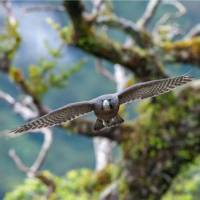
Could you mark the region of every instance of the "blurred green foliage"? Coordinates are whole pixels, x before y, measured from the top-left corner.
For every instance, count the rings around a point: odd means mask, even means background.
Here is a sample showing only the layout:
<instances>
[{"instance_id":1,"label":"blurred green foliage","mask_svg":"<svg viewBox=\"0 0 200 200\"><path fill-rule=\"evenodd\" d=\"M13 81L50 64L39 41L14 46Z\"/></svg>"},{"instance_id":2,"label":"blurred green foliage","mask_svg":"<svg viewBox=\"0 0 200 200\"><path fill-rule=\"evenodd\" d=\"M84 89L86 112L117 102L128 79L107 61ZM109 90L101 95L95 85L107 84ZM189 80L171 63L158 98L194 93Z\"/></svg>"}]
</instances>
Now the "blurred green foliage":
<instances>
[{"instance_id":1,"label":"blurred green foliage","mask_svg":"<svg viewBox=\"0 0 200 200\"><path fill-rule=\"evenodd\" d=\"M56 62L55 60L51 61L46 59L41 59L38 63L38 65L31 65L28 69L29 71L27 80L28 86L33 93L36 94L38 98L40 98L51 88L61 88L66 87L67 82L68 80L72 75L80 70L83 64L83 61L81 61L76 64L68 69L63 68L60 72L56 72Z\"/></svg>"},{"instance_id":2,"label":"blurred green foliage","mask_svg":"<svg viewBox=\"0 0 200 200\"><path fill-rule=\"evenodd\" d=\"M102 190L119 176L119 171L117 167L113 165L109 165L103 170L99 172L95 172L89 169L73 170L68 172L65 176L61 177L56 176L47 171L41 173L47 177L55 183L56 189L51 195L50 198L52 200L60 199L61 200L77 200L77 198L81 200L86 200L90 199L93 200L98 199L99 195ZM33 199L31 200L45 199L46 195L47 195L48 189L45 185L35 178L36 179L26 179L23 184L19 186L12 192L7 193L4 199L7 200L24 200Z\"/></svg>"},{"instance_id":3,"label":"blurred green foliage","mask_svg":"<svg viewBox=\"0 0 200 200\"><path fill-rule=\"evenodd\" d=\"M21 40L21 38L18 31L18 22L14 21L11 19L7 19L4 27L3 32L0 33L0 58L1 58L6 54L10 60L11 59L12 59L14 55L20 44Z\"/></svg>"},{"instance_id":4,"label":"blurred green foliage","mask_svg":"<svg viewBox=\"0 0 200 200\"><path fill-rule=\"evenodd\" d=\"M193 164L187 166L182 169L182 173L175 179L169 190L166 194L162 199L163 200L175 200L173 199L180 200L199 200L200 194L200 171L199 173L200 158L198 157Z\"/></svg>"}]
</instances>

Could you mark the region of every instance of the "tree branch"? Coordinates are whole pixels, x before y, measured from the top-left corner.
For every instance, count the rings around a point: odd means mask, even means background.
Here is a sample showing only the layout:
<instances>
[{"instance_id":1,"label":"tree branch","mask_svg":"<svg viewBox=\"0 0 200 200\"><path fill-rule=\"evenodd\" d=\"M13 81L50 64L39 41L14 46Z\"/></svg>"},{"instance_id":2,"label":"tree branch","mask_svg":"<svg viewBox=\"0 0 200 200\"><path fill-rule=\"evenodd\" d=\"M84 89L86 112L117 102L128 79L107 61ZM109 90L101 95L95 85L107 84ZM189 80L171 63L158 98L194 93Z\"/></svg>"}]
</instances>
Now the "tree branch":
<instances>
[{"instance_id":1,"label":"tree branch","mask_svg":"<svg viewBox=\"0 0 200 200\"><path fill-rule=\"evenodd\" d=\"M172 36L175 35L180 34L180 30L178 29L177 28L177 23L174 23L174 21L178 18L182 16L186 13L186 9L182 3L177 0L163 0L163 3L166 4L172 5L176 10L176 12L168 12L163 14L163 15L158 21L155 26L153 31L154 33L158 32L160 26L166 25L168 22L168 26L170 26L174 29L171 30L174 31L174 32L171 37L170 39L171 39L175 36Z\"/></svg>"},{"instance_id":2,"label":"tree branch","mask_svg":"<svg viewBox=\"0 0 200 200\"><path fill-rule=\"evenodd\" d=\"M30 170L35 173L38 171L39 171L43 164L49 151L50 147L52 143L52 131L50 129L44 128L46 129L42 129L42 133L44 137L44 141L41 148L37 158L34 163L31 167Z\"/></svg>"},{"instance_id":3,"label":"tree branch","mask_svg":"<svg viewBox=\"0 0 200 200\"><path fill-rule=\"evenodd\" d=\"M200 36L200 24L195 25L185 36L184 39L191 39L192 37L196 37Z\"/></svg>"},{"instance_id":4,"label":"tree branch","mask_svg":"<svg viewBox=\"0 0 200 200\"><path fill-rule=\"evenodd\" d=\"M29 168L23 164L20 158L19 158L14 150L10 150L9 153L10 156L14 161L19 169L25 173L29 176L31 173L31 175L35 175L41 167L46 157L50 147L52 143L52 131L49 129L45 128L40 130L44 137L43 143L37 158L31 167ZM23 105L15 100L12 96L2 91L0 91L0 99L2 99L12 106L14 111L15 112L20 115L23 119L28 120L33 118L37 116L37 113L36 113L30 109L30 107Z\"/></svg>"},{"instance_id":5,"label":"tree branch","mask_svg":"<svg viewBox=\"0 0 200 200\"><path fill-rule=\"evenodd\" d=\"M106 189L102 191L104 192L101 192L99 200L117 200L119 199L118 188L118 184L120 184L116 181L112 183L107 187L106 188Z\"/></svg>"},{"instance_id":6,"label":"tree branch","mask_svg":"<svg viewBox=\"0 0 200 200\"><path fill-rule=\"evenodd\" d=\"M156 11L161 1L162 0L150 0L143 15L138 22L139 27L144 28L148 26L151 21L151 20L155 14Z\"/></svg>"},{"instance_id":7,"label":"tree branch","mask_svg":"<svg viewBox=\"0 0 200 200\"><path fill-rule=\"evenodd\" d=\"M63 6L61 5L36 5L32 6L29 6L24 8L25 13L36 12L50 12L54 11L59 12L64 12L65 10Z\"/></svg>"},{"instance_id":8,"label":"tree branch","mask_svg":"<svg viewBox=\"0 0 200 200\"><path fill-rule=\"evenodd\" d=\"M126 123L120 126L109 128L103 130L98 132L93 132L93 128L94 122L92 121L82 119L78 119L67 123L61 127L66 128L71 131L80 135L88 137L97 137L107 138L111 140L111 141L115 141L119 143L123 141L130 133L134 132L135 128L132 124L126 124ZM133 123L134 125L134 122ZM122 133L124 134L121 134Z\"/></svg>"},{"instance_id":9,"label":"tree branch","mask_svg":"<svg viewBox=\"0 0 200 200\"><path fill-rule=\"evenodd\" d=\"M30 171L29 167L28 167L24 164L16 153L17 152L13 149L10 149L9 151L9 155L16 165L18 169L28 175L29 173L29 169Z\"/></svg>"},{"instance_id":10,"label":"tree branch","mask_svg":"<svg viewBox=\"0 0 200 200\"><path fill-rule=\"evenodd\" d=\"M194 64L198 66L200 66L200 56L199 58L200 52L200 37L194 37L192 38L191 38L174 42L167 42L162 44L162 47L164 51L164 53L168 55L168 58L170 54L170 60L166 60L167 62L186 63Z\"/></svg>"},{"instance_id":11,"label":"tree branch","mask_svg":"<svg viewBox=\"0 0 200 200\"><path fill-rule=\"evenodd\" d=\"M27 167L22 161L16 153L14 149L12 149L9 151L9 155L13 160L20 171L24 172L29 177L34 177L38 174L40 169L42 166L49 151L50 147L52 143L52 131L49 131L51 130L46 128L42 130L41 131L42 135L43 133L44 138L43 143L40 149L40 151L36 159L32 165L31 167Z\"/></svg>"},{"instance_id":12,"label":"tree branch","mask_svg":"<svg viewBox=\"0 0 200 200\"><path fill-rule=\"evenodd\" d=\"M55 192L56 188L56 186L53 180L52 180L43 174L43 173L36 171L35 172L30 169L32 168L27 167L22 161L18 155L16 154L15 150L11 149L9 152L9 155L12 159L16 165L18 169L24 173L29 177L31 178L34 177L38 178L42 183L47 186L48 190L46 195L47 197L47 199L49 199L52 193L53 194Z\"/></svg>"},{"instance_id":13,"label":"tree branch","mask_svg":"<svg viewBox=\"0 0 200 200\"><path fill-rule=\"evenodd\" d=\"M35 118L38 114L38 113L32 110L26 106L21 103L16 101L12 96L7 93L4 92L0 90L0 99L4 100L6 102L13 108L14 112L21 116L26 120L29 120Z\"/></svg>"},{"instance_id":14,"label":"tree branch","mask_svg":"<svg viewBox=\"0 0 200 200\"><path fill-rule=\"evenodd\" d=\"M71 34L71 41L65 41L69 43L69 44L74 45L100 58L106 59L114 63L118 63L122 65L128 69L134 72L137 76L143 80L147 80L149 75L153 75L159 77L166 77L163 69L159 65L155 65L153 69L149 69L148 64L149 56L150 58L149 52L139 48L135 46L132 46L128 48L124 48L122 45L115 41L110 39L105 33L97 33L95 29L87 20L84 16L84 8L80 0L75 1L65 1L64 4L65 7L68 12L73 24L73 30ZM144 37L144 41L146 42L146 46L148 46L148 42L152 43L148 39Z\"/></svg>"},{"instance_id":15,"label":"tree branch","mask_svg":"<svg viewBox=\"0 0 200 200\"><path fill-rule=\"evenodd\" d=\"M94 22L98 25L104 25L115 28L120 29L129 35L134 39L135 38L136 42L138 39L142 39L140 37L140 33L141 31L137 25L127 19L120 17L120 18L116 16L112 15L113 16L102 16L98 17L96 21Z\"/></svg>"}]
</instances>

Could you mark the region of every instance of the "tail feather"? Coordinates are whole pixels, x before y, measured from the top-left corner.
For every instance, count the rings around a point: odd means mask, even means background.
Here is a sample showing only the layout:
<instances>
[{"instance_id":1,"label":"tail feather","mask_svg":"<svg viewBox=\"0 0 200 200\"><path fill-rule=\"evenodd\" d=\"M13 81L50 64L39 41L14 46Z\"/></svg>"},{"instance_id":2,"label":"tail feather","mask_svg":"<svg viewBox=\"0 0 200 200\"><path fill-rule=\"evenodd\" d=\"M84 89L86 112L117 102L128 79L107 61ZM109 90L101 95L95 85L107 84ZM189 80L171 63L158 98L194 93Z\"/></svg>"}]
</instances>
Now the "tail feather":
<instances>
[{"instance_id":1,"label":"tail feather","mask_svg":"<svg viewBox=\"0 0 200 200\"><path fill-rule=\"evenodd\" d=\"M110 124L108 126L110 127L119 125L124 122L124 119L119 115L118 115L112 119Z\"/></svg>"},{"instance_id":2,"label":"tail feather","mask_svg":"<svg viewBox=\"0 0 200 200\"><path fill-rule=\"evenodd\" d=\"M124 122L124 119L118 115L117 115L108 122L106 122L100 119L97 119L94 126L94 132L97 132L103 130L105 128L107 128L117 126Z\"/></svg>"},{"instance_id":3,"label":"tail feather","mask_svg":"<svg viewBox=\"0 0 200 200\"><path fill-rule=\"evenodd\" d=\"M95 124L93 128L95 132L102 130L105 126L104 127L103 120L97 118Z\"/></svg>"}]
</instances>

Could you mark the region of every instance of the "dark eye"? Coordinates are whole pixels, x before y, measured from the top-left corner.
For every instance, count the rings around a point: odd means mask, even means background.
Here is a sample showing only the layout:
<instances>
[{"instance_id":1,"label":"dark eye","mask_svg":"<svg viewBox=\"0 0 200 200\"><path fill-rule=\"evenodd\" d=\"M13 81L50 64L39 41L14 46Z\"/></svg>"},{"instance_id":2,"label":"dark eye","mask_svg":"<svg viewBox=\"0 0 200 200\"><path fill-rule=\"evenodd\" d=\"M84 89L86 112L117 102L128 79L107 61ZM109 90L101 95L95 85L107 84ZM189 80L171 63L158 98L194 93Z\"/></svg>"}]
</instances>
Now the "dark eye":
<instances>
[{"instance_id":1,"label":"dark eye","mask_svg":"<svg viewBox=\"0 0 200 200\"><path fill-rule=\"evenodd\" d=\"M113 103L112 99L110 99L108 100L110 104L110 107L112 110L114 106Z\"/></svg>"}]
</instances>

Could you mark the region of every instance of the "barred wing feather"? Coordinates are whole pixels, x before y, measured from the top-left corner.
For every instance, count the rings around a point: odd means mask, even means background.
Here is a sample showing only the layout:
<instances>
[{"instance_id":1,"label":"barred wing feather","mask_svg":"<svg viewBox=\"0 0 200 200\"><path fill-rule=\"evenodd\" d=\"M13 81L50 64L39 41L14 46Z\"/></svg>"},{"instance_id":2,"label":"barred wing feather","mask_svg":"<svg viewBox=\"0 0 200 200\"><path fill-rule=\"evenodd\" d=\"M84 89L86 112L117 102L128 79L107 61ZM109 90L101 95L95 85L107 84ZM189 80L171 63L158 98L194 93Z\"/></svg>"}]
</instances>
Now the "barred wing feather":
<instances>
[{"instance_id":1,"label":"barred wing feather","mask_svg":"<svg viewBox=\"0 0 200 200\"><path fill-rule=\"evenodd\" d=\"M192 77L182 75L184 76L180 76L171 78L162 79L158 80L149 81L142 83L137 84L126 89L118 94L120 104L127 103L136 99L143 99L145 98L157 96L161 94L165 93L174 89L178 86L180 86L192 81Z\"/></svg>"},{"instance_id":2,"label":"barred wing feather","mask_svg":"<svg viewBox=\"0 0 200 200\"><path fill-rule=\"evenodd\" d=\"M35 119L9 132L13 134L21 133L41 128L49 127L62 124L63 123L67 121L70 121L80 116L89 112L93 111L93 103L89 101L84 101L86 102L82 102L69 104L63 107L53 111L45 115Z\"/></svg>"}]
</instances>

